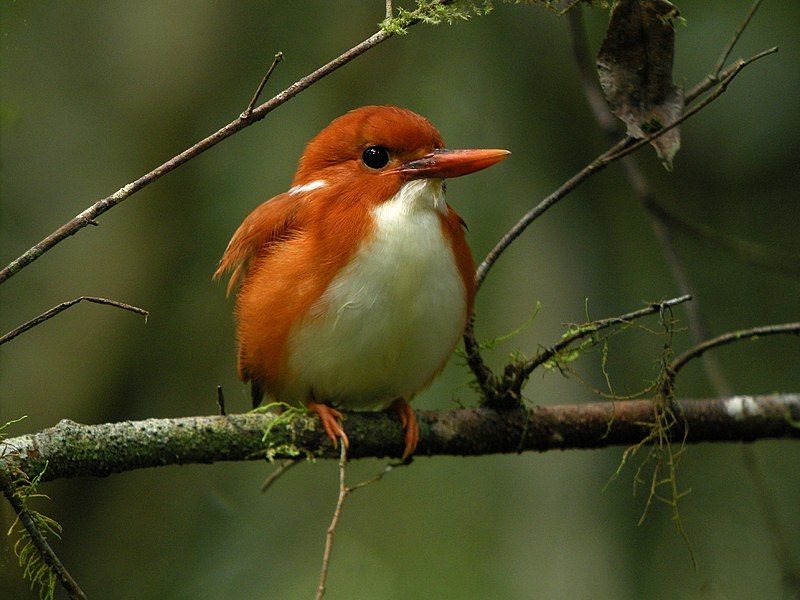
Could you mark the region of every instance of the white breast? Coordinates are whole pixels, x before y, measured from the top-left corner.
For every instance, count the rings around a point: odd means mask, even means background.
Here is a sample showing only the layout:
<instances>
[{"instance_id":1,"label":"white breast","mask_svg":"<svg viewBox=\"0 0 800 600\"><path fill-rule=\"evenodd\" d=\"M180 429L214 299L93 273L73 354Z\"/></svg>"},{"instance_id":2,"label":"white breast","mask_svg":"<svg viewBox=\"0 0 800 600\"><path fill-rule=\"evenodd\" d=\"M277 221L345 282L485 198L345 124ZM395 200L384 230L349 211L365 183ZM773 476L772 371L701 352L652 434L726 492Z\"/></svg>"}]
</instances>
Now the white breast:
<instances>
[{"instance_id":1,"label":"white breast","mask_svg":"<svg viewBox=\"0 0 800 600\"><path fill-rule=\"evenodd\" d=\"M397 397L409 398L427 384L452 351L461 336L466 316L465 290L450 245L443 235L439 215L447 210L440 180L419 180L406 183L395 196L375 209L376 232L362 246L351 261L335 278L321 299L291 334L288 347L289 387L285 394L294 402L303 402L311 390L318 401L328 401L349 410L377 410L385 408Z\"/></svg>"}]
</instances>

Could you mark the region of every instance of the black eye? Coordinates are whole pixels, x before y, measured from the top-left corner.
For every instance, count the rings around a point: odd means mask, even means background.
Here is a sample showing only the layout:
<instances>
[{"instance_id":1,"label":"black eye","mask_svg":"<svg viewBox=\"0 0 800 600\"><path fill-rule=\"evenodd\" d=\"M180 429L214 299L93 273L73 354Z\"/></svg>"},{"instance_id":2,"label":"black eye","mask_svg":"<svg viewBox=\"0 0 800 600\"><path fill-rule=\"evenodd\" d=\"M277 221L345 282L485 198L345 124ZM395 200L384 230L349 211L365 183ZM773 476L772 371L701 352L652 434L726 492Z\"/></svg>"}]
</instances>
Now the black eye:
<instances>
[{"instance_id":1,"label":"black eye","mask_svg":"<svg viewBox=\"0 0 800 600\"><path fill-rule=\"evenodd\" d=\"M386 148L378 146L370 146L363 151L362 160L366 166L372 169L379 169L385 166L389 161L389 154Z\"/></svg>"}]
</instances>

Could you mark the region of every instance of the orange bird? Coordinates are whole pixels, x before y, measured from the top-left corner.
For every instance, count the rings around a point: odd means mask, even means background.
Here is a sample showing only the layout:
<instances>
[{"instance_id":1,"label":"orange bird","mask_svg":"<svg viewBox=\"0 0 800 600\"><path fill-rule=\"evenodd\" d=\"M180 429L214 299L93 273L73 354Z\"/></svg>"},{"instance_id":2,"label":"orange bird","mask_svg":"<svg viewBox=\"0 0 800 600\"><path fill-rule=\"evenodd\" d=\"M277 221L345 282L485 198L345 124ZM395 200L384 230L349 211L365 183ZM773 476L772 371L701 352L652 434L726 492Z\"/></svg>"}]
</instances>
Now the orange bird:
<instances>
[{"instance_id":1,"label":"orange bird","mask_svg":"<svg viewBox=\"0 0 800 600\"><path fill-rule=\"evenodd\" d=\"M362 411L392 410L397 413L405 431L404 459L414 451L419 437L417 418L408 401L440 372L460 338L473 305L475 266L463 232L464 222L445 201L444 179L479 171L508 157L508 150L447 150L437 129L424 118L408 110L390 106L365 106L337 118L308 143L290 189L257 207L233 234L214 277L231 270L228 292L241 280L236 303L239 377L250 384L254 408L266 393L278 400L307 407L318 414L326 432L336 447L338 438L348 445L339 409Z\"/></svg>"}]
</instances>

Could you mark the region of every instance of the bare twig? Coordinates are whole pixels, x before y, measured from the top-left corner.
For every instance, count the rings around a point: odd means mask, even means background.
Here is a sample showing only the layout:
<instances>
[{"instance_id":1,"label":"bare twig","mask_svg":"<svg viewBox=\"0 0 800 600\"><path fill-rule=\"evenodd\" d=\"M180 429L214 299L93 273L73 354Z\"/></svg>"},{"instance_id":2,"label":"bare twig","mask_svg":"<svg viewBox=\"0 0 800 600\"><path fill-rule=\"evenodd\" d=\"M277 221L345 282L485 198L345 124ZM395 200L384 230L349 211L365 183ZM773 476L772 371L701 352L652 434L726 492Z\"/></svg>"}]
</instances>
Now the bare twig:
<instances>
[{"instance_id":1,"label":"bare twig","mask_svg":"<svg viewBox=\"0 0 800 600\"><path fill-rule=\"evenodd\" d=\"M490 269L509 245L536 219L552 206L567 195L588 178L608 165L607 158L633 142L631 138L626 137L590 163L537 205L524 214L522 218L506 232L490 251L477 268L475 278L476 290L479 290ZM472 317L468 322L463 336L468 365L472 370L481 389L486 395L488 399L493 399L495 395L493 386L495 378L491 370L485 363L479 351L479 347L474 332L474 321Z\"/></svg>"},{"instance_id":2,"label":"bare twig","mask_svg":"<svg viewBox=\"0 0 800 600\"><path fill-rule=\"evenodd\" d=\"M395 32L381 29L360 43L354 46L336 58L297 81L275 96L252 110L246 119L240 117L228 124L134 181L127 184L108 197L99 200L66 223L0 270L0 284L37 259L63 240L75 234L88 225L97 225L96 218L148 185L239 131L259 121L275 109L315 83L396 34ZM421 18L430 7L421 6L410 13L410 17L404 24L404 29L418 24ZM442 4L447 4L450 0L438 0Z\"/></svg>"},{"instance_id":3,"label":"bare twig","mask_svg":"<svg viewBox=\"0 0 800 600\"><path fill-rule=\"evenodd\" d=\"M475 376L476 382L487 401L494 401L496 394L496 379L492 371L485 363L480 353L480 349L474 333L474 324L475 318L472 314L467 323L463 336L467 364Z\"/></svg>"},{"instance_id":4,"label":"bare twig","mask_svg":"<svg viewBox=\"0 0 800 600\"><path fill-rule=\"evenodd\" d=\"M241 112L240 119L248 119L252 113L254 107L261 93L276 67L283 59L283 52L277 52L274 56L273 61L262 79L245 111Z\"/></svg>"},{"instance_id":5,"label":"bare twig","mask_svg":"<svg viewBox=\"0 0 800 600\"><path fill-rule=\"evenodd\" d=\"M621 140L592 161L564 183L555 191L523 215L516 224L509 229L487 255L477 268L476 275L476 286L480 288L489 271L500 256L511 243L535 220L592 175L600 171L610 164L610 157L618 155L621 151L636 142L628 137Z\"/></svg>"},{"instance_id":6,"label":"bare twig","mask_svg":"<svg viewBox=\"0 0 800 600\"><path fill-rule=\"evenodd\" d=\"M13 482L6 469L6 465L4 461L0 463L0 488L17 515L20 522L27 531L31 541L35 546L43 561L54 574L71 599L87 600L85 594L55 553L45 537L37 526L33 518L18 494Z\"/></svg>"},{"instance_id":7,"label":"bare twig","mask_svg":"<svg viewBox=\"0 0 800 600\"><path fill-rule=\"evenodd\" d=\"M327 531L319 582L316 594L316 600L320 600L325 596L327 578L334 534L340 517L343 504L350 490L347 487L345 483L347 452L345 443L340 443L340 448L339 471L339 491L336 505L332 519Z\"/></svg>"},{"instance_id":8,"label":"bare twig","mask_svg":"<svg viewBox=\"0 0 800 600\"><path fill-rule=\"evenodd\" d=\"M141 308L125 303L114 300L98 297L82 296L72 300L59 304L38 316L10 331L0 338L0 345L5 343L76 304L83 301L107 305L115 307L142 315L146 318L149 316L149 312Z\"/></svg>"},{"instance_id":9,"label":"bare twig","mask_svg":"<svg viewBox=\"0 0 800 600\"><path fill-rule=\"evenodd\" d=\"M704 329L700 315L700 306L682 263L677 254L668 224L657 209L658 203L634 155L621 159L621 165L631 187L643 207L650 213L653 230L660 245L665 260L681 293L692 296L695 300L687 306L686 311L690 334L696 344L708 337ZM574 56L579 72L584 93L597 121L609 139L613 139L617 133L617 122L604 100L589 55L584 24L581 11L572 11L568 18ZM703 362L710 380L715 383L718 395L730 395L730 390L726 384L716 357L709 355ZM700 93L685 97L687 105ZM724 77L728 77L733 71L726 71ZM598 95L601 101L597 101Z\"/></svg>"},{"instance_id":10,"label":"bare twig","mask_svg":"<svg viewBox=\"0 0 800 600\"><path fill-rule=\"evenodd\" d=\"M298 459L287 459L280 463L264 481L261 486L260 491L261 493L265 493L275 482L289 470L301 461Z\"/></svg>"},{"instance_id":11,"label":"bare twig","mask_svg":"<svg viewBox=\"0 0 800 600\"><path fill-rule=\"evenodd\" d=\"M703 355L708 350L743 340L766 336L787 334L800 336L800 322L770 325L750 328L726 333L698 344L687 350L671 362L668 368L671 374L671 380L675 378L680 370L690 361Z\"/></svg>"},{"instance_id":12,"label":"bare twig","mask_svg":"<svg viewBox=\"0 0 800 600\"><path fill-rule=\"evenodd\" d=\"M0 271L0 283L5 281L65 239L90 224L99 216L166 174L206 151L237 132L261 120L269 113L318 81L394 35L389 31L381 30L371 36L323 66L297 81L269 100L252 110L247 119L238 118L169 160L132 182L127 184L111 195L99 200L18 257Z\"/></svg>"},{"instance_id":13,"label":"bare twig","mask_svg":"<svg viewBox=\"0 0 800 600\"><path fill-rule=\"evenodd\" d=\"M744 67L765 56L778 51L775 46L744 60L738 60L719 83L713 93L687 111L678 119L666 125L653 134L636 140L625 137L595 159L527 213L508 231L488 254L478 267L476 274L476 285L480 287L489 271L501 254L531 223L585 180L615 161L625 157L656 139L693 116L711 103L724 93L730 83Z\"/></svg>"},{"instance_id":14,"label":"bare twig","mask_svg":"<svg viewBox=\"0 0 800 600\"><path fill-rule=\"evenodd\" d=\"M381 480L396 467L407 466L411 464L411 458L407 458L405 462L388 463L384 469L372 477L352 486L349 486L349 492L353 492L357 490L377 482Z\"/></svg>"},{"instance_id":15,"label":"bare twig","mask_svg":"<svg viewBox=\"0 0 800 600\"><path fill-rule=\"evenodd\" d=\"M687 105L694 101L699 96L712 88L720 82L725 80L731 76L734 72L762 58L767 55L772 54L778 51L778 47L773 47L755 55L747 59L740 59L729 66L718 75L709 74L688 91L686 93L684 97L685 104Z\"/></svg>"},{"instance_id":16,"label":"bare twig","mask_svg":"<svg viewBox=\"0 0 800 600\"><path fill-rule=\"evenodd\" d=\"M218 385L217 388L217 403L220 415L225 416L226 414L225 399L222 386Z\"/></svg>"},{"instance_id":17,"label":"bare twig","mask_svg":"<svg viewBox=\"0 0 800 600\"><path fill-rule=\"evenodd\" d=\"M763 0L756 0L748 13L744 19L740 24L737 30L732 37L728 44L723 50L712 72L717 79L732 51Z\"/></svg>"},{"instance_id":18,"label":"bare twig","mask_svg":"<svg viewBox=\"0 0 800 600\"><path fill-rule=\"evenodd\" d=\"M518 396L522 387L529 376L536 368L570 347L573 343L592 335L597 332L616 324L627 324L642 317L662 312L665 308L674 306L691 300L690 294L650 304L645 308L617 316L603 319L577 326L574 332L564 337L556 344L540 353L535 357L522 365L516 370L515 377L509 391Z\"/></svg>"}]
</instances>

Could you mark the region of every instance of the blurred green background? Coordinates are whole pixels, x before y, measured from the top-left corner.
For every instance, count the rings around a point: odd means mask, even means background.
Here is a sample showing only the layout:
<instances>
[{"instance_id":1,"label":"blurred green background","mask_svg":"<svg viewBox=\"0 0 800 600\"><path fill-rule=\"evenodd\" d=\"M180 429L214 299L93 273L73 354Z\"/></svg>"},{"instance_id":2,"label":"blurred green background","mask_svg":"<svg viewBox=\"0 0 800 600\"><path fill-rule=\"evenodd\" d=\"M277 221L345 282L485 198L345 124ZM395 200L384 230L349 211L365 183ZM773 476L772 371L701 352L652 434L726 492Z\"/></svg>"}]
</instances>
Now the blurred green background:
<instances>
[{"instance_id":1,"label":"blurred green background","mask_svg":"<svg viewBox=\"0 0 800 600\"><path fill-rule=\"evenodd\" d=\"M215 413L215 385L224 385L230 411L247 410L247 390L236 380L231 300L210 277L232 231L255 205L287 188L305 143L329 121L353 107L371 103L397 103L429 117L452 147L508 147L514 156L494 169L449 183L449 200L468 222L473 253L479 259L520 215L604 149L605 143L582 97L564 20L539 7L500 5L490 16L451 26L416 27L406 36L390 40L306 91L253 126L155 183L21 272L0 289L0 330L8 330L59 302L84 294L116 298L151 310L149 321L105 306L80 305L0 348L0 422L28 414L9 434L37 431L65 418L87 423ZM631 468L603 491L622 454L616 449L470 458L422 458L349 498L340 523L331 565L328 598L787 598L766 528L736 445L691 446L680 465L680 484L693 490L680 507L700 567L696 572L662 505L638 528L644 497L633 497ZM264 94L266 98L369 35L382 18L383 2L12 2L0 2L2 164L0 257L4 265L77 213L239 115L276 50L286 55ZM316 588L325 534L336 498L336 465L322 461L292 470L264 497L257 490L271 466L260 463L173 467L43 485L52 500L38 505L65 527L56 549L91 598L310 598ZM799 256L800 4L769 2L757 15L733 57L779 44L781 52L745 70L719 101L686 124L673 175L666 172L648 150L639 156L661 201L693 221ZM485 338L508 332L528 319L538 299L543 307L532 327L488 355L497 367L517 348L530 352L557 339L567 322L583 321L585 298L593 317L622 313L677 293L645 215L614 166L588 182L532 226L497 263L478 299L478 334ZM712 333L800 317L800 281L747 265L698 241L677 237ZM749 7L749 1L680 1L687 24L678 27L675 78L688 88L708 71ZM800 391L800 350L796 339L769 339L719 350L718 356L738 393ZM796 562L800 559L800 444L770 441L754 444ZM661 340L639 332L615 337L608 363L618 390L635 389L654 371ZM415 406L440 409L474 401L466 368L455 359ZM534 403L588 402L593 396L575 379L535 376L525 391ZM32 598L5 538L0 545L0 598ZM679 397L713 396L697 363L679 381ZM608 13L586 13L593 50L601 42ZM599 352L584 358L576 367L589 381L600 382ZM383 462L367 459L349 467L353 483L380 470ZM675 337L678 350L690 344L685 331ZM13 515L2 502L3 532Z\"/></svg>"}]
</instances>

